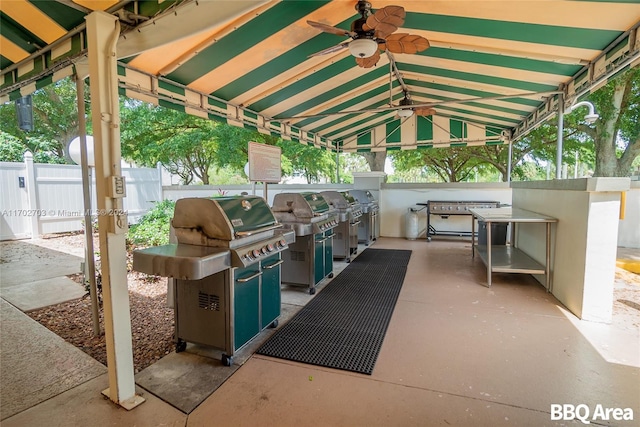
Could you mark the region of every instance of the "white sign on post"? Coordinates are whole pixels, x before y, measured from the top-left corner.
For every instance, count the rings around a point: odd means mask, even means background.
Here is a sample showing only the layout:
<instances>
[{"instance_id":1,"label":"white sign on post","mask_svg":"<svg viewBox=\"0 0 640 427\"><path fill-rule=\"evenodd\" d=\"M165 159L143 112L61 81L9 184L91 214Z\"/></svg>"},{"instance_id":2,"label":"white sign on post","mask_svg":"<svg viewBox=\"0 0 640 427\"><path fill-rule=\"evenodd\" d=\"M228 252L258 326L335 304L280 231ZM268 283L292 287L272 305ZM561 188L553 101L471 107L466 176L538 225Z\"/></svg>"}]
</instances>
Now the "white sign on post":
<instances>
[{"instance_id":1,"label":"white sign on post","mask_svg":"<svg viewBox=\"0 0 640 427\"><path fill-rule=\"evenodd\" d=\"M280 182L281 178L281 148L279 147L253 142L249 142L248 150L249 180L253 182L276 183Z\"/></svg>"}]
</instances>

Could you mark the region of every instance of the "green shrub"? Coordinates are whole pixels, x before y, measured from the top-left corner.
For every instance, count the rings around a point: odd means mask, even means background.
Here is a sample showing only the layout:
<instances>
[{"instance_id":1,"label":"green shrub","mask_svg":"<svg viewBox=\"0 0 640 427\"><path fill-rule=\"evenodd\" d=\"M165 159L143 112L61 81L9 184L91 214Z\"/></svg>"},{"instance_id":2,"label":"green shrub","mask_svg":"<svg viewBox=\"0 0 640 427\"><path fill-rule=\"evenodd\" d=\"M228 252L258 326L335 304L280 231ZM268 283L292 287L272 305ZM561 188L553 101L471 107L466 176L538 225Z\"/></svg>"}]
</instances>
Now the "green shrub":
<instances>
[{"instance_id":1,"label":"green shrub","mask_svg":"<svg viewBox=\"0 0 640 427\"><path fill-rule=\"evenodd\" d=\"M127 238L129 244L137 246L156 246L168 244L169 240L170 222L173 216L175 205L175 201L164 200L157 203L150 211L141 218L139 223L130 226Z\"/></svg>"}]
</instances>

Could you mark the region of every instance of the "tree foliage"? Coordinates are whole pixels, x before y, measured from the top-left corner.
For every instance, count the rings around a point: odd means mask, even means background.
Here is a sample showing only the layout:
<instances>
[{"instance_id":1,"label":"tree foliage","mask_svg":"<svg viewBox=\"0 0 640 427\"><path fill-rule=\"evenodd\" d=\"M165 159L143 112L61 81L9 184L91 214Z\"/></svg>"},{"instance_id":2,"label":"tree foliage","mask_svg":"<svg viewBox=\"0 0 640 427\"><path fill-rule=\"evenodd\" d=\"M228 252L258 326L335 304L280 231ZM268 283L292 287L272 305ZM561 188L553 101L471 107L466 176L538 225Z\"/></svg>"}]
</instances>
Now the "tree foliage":
<instances>
[{"instance_id":1,"label":"tree foliage","mask_svg":"<svg viewBox=\"0 0 640 427\"><path fill-rule=\"evenodd\" d=\"M594 141L596 160L594 176L628 176L633 162L640 154L640 67L625 72L592 94L588 98L595 106L601 118L592 126L582 122L577 124L576 129Z\"/></svg>"},{"instance_id":2,"label":"tree foliage","mask_svg":"<svg viewBox=\"0 0 640 427\"><path fill-rule=\"evenodd\" d=\"M0 141L2 145L0 152L0 161L22 161L22 157L25 151L30 151L34 156L34 161L46 163L61 163L70 162L67 151L67 147L70 141L79 136L76 91L76 83L70 78L66 78L38 90L32 95L34 130L29 132L21 130L18 125L17 114L14 101L0 106ZM90 127L90 104L88 100L88 87L85 91L86 97L87 127Z\"/></svg>"},{"instance_id":3,"label":"tree foliage","mask_svg":"<svg viewBox=\"0 0 640 427\"><path fill-rule=\"evenodd\" d=\"M248 145L249 141L279 146L282 151L282 168L284 176L298 172L303 174L311 182L317 182L323 178L331 178L336 166L330 153L292 141L285 141L277 136L262 133L188 115L181 112L136 101L127 100L123 102L121 125L122 156L141 165L153 167L158 161L172 173L179 175L186 185L197 179L204 184L209 184L211 175L219 174L221 170L243 172L248 159Z\"/></svg>"},{"instance_id":4,"label":"tree foliage","mask_svg":"<svg viewBox=\"0 0 640 427\"><path fill-rule=\"evenodd\" d=\"M209 185L209 168L216 164L218 143L221 131L217 122L185 114L171 109L160 107L137 101L125 100L121 109L121 149L123 157L143 166L153 167L159 162L170 172L181 177L184 184L191 184L196 178Z\"/></svg>"},{"instance_id":5,"label":"tree foliage","mask_svg":"<svg viewBox=\"0 0 640 427\"><path fill-rule=\"evenodd\" d=\"M331 152L323 150L310 146L304 145L298 142L282 140L277 144L281 147L283 156L290 162L291 170L289 173L296 172L303 174L309 183L315 183L320 182L322 178L330 180L335 176L336 165L334 156Z\"/></svg>"},{"instance_id":6,"label":"tree foliage","mask_svg":"<svg viewBox=\"0 0 640 427\"><path fill-rule=\"evenodd\" d=\"M449 148L435 148L416 150L394 152L392 155L394 168L401 170L407 170L413 168L420 168L425 176L430 172L438 176L442 182L456 182L465 181L480 168L485 167L484 162L478 159L478 147L451 147Z\"/></svg>"}]
</instances>

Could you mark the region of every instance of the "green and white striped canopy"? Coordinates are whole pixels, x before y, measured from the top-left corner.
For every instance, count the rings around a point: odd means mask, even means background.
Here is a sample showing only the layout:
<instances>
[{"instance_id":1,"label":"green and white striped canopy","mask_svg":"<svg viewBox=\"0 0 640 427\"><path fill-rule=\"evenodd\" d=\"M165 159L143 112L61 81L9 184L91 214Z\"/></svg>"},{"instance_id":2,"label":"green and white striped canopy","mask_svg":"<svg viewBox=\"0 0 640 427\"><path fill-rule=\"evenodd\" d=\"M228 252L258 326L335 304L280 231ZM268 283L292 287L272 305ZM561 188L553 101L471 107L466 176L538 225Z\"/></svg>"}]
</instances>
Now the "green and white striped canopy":
<instances>
[{"instance_id":1,"label":"green and white striped canopy","mask_svg":"<svg viewBox=\"0 0 640 427\"><path fill-rule=\"evenodd\" d=\"M393 4L405 7L407 19L396 32L420 35L429 40L431 48L416 54L391 54L414 103L431 106L437 111L433 116L401 118L383 107L397 106L404 93L385 53L374 68L359 68L346 48L323 56L309 56L349 39L321 32L306 23L309 19L348 30L357 15L354 0L312 1L237 1L200 0L170 1L60 0L56 1L1 0L0 13L0 101L10 101L72 73L74 65L86 57L84 16L98 9L119 15L123 29L118 43L120 92L130 97L295 140L326 149L353 152L501 143L520 136L557 111L558 93L562 93L569 104L606 83L615 74L640 62L640 1L458 1L372 0L374 10Z\"/></svg>"}]
</instances>

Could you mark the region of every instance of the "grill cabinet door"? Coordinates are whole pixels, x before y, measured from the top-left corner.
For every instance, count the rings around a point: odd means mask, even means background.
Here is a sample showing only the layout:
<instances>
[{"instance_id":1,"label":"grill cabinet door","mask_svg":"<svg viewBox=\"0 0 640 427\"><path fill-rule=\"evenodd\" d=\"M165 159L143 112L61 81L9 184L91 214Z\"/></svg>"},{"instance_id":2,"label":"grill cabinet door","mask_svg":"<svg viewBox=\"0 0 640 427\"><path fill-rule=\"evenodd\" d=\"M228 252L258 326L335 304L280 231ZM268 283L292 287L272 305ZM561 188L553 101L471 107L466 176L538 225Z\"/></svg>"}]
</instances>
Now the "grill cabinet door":
<instances>
[{"instance_id":1,"label":"grill cabinet door","mask_svg":"<svg viewBox=\"0 0 640 427\"><path fill-rule=\"evenodd\" d=\"M235 273L234 288L234 350L238 349L258 334L261 330L259 313L260 309L259 291L260 285L260 275L259 264L240 269L236 269Z\"/></svg>"},{"instance_id":2,"label":"grill cabinet door","mask_svg":"<svg viewBox=\"0 0 640 427\"><path fill-rule=\"evenodd\" d=\"M280 253L268 258L261 263L263 275L262 276L261 299L261 328L264 329L280 316L281 310L281 266Z\"/></svg>"},{"instance_id":3,"label":"grill cabinet door","mask_svg":"<svg viewBox=\"0 0 640 427\"><path fill-rule=\"evenodd\" d=\"M325 239L324 244L324 270L323 272L325 277L332 273L333 269L333 229L324 232Z\"/></svg>"},{"instance_id":4,"label":"grill cabinet door","mask_svg":"<svg viewBox=\"0 0 640 427\"><path fill-rule=\"evenodd\" d=\"M314 274L314 285L318 284L325 276L324 271L324 240L323 233L319 233L314 235Z\"/></svg>"}]
</instances>

